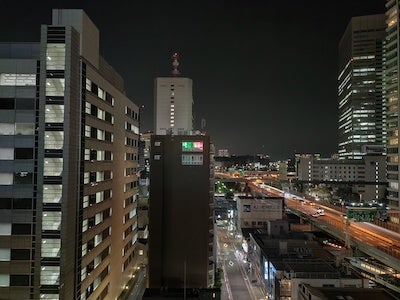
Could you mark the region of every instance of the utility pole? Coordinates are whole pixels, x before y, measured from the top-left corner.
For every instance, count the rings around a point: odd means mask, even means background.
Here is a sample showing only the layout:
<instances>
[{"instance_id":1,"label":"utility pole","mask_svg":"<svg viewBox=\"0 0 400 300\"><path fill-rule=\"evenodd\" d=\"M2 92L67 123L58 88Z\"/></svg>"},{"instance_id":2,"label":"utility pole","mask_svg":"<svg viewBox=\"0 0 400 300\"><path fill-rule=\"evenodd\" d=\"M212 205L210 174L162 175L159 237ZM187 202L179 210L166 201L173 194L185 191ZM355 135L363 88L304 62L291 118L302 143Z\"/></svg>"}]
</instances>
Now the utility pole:
<instances>
[{"instance_id":1,"label":"utility pole","mask_svg":"<svg viewBox=\"0 0 400 300\"><path fill-rule=\"evenodd\" d=\"M184 262L184 300L186 300L186 259Z\"/></svg>"}]
</instances>

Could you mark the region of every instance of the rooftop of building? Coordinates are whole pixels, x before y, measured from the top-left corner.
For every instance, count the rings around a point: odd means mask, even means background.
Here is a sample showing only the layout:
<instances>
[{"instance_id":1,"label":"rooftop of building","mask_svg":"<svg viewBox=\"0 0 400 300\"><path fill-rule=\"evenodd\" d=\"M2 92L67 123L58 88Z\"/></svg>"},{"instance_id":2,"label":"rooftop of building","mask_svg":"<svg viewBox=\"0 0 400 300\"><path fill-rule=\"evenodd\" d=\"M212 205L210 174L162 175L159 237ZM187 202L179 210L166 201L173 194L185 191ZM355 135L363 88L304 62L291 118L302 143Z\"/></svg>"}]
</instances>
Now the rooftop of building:
<instances>
[{"instance_id":1,"label":"rooftop of building","mask_svg":"<svg viewBox=\"0 0 400 300\"><path fill-rule=\"evenodd\" d=\"M167 298L169 300L180 300L184 298L184 294L186 294L186 299L220 299L220 295L221 291L219 288L186 288L186 292L184 288L146 288L145 292L142 299L150 299L154 300Z\"/></svg>"},{"instance_id":2,"label":"rooftop of building","mask_svg":"<svg viewBox=\"0 0 400 300\"><path fill-rule=\"evenodd\" d=\"M313 295L318 296L319 299L328 300L346 300L365 299L384 300L388 300L399 299L399 298L390 294L386 290L379 288L358 288L348 287L344 288L324 287L313 287L307 284L304 284L307 288Z\"/></svg>"},{"instance_id":3,"label":"rooftop of building","mask_svg":"<svg viewBox=\"0 0 400 300\"><path fill-rule=\"evenodd\" d=\"M314 278L338 278L342 277L340 273L334 266L334 258L332 254L316 241L312 239L314 235L310 232L289 232L288 234L277 237L269 237L265 230L255 230L251 233L249 229L245 234L250 234L261 250L266 259L272 263L277 270L283 271L292 274L291 277Z\"/></svg>"}]
</instances>

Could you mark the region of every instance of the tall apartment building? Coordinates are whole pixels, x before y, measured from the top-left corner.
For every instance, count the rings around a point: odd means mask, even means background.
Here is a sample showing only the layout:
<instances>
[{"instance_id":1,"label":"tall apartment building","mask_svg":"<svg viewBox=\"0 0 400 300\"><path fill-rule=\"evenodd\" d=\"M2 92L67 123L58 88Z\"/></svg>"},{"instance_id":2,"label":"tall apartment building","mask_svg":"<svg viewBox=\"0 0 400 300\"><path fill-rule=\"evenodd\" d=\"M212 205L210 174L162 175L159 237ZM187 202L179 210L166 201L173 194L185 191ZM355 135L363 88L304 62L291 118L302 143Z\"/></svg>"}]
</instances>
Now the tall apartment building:
<instances>
[{"instance_id":1,"label":"tall apartment building","mask_svg":"<svg viewBox=\"0 0 400 300\"><path fill-rule=\"evenodd\" d=\"M212 207L213 201L213 168L211 164L210 147L210 137L203 135L155 135L151 136L150 179L149 222L149 276L148 280L149 288L159 289L163 287L171 289L176 288L206 288L213 286L215 264L213 228L214 224Z\"/></svg>"},{"instance_id":2,"label":"tall apartment building","mask_svg":"<svg viewBox=\"0 0 400 300\"><path fill-rule=\"evenodd\" d=\"M138 179L136 175L138 144L138 107L125 96L123 79L99 54L99 31L82 10L52 10L52 25L41 25L41 43L31 44L0 44L0 206L0 297L10 299L116 299L123 292L134 271L140 266L140 255L138 255L136 202L138 193Z\"/></svg>"},{"instance_id":3,"label":"tall apartment building","mask_svg":"<svg viewBox=\"0 0 400 300\"><path fill-rule=\"evenodd\" d=\"M385 145L385 107L383 101L382 76L383 64L382 57L383 43L385 36L385 14L367 16L353 17L349 23L339 43L338 106L339 110L338 129L338 154L341 159L360 159L366 154L362 152L362 145Z\"/></svg>"},{"instance_id":4,"label":"tall apartment building","mask_svg":"<svg viewBox=\"0 0 400 300\"><path fill-rule=\"evenodd\" d=\"M387 170L388 192L387 197L389 205L393 208L400 209L399 184L400 177L399 168L399 82L399 58L400 54L399 41L399 0L388 0L386 3L386 33L384 63L384 85L387 114ZM400 213L396 218L397 224L399 224Z\"/></svg>"},{"instance_id":5,"label":"tall apartment building","mask_svg":"<svg viewBox=\"0 0 400 300\"><path fill-rule=\"evenodd\" d=\"M173 134L190 134L193 128L193 110L192 81L190 78L178 76L179 72L177 70L177 60L175 55L173 76L167 77L159 77L155 79L154 104L154 130L156 135Z\"/></svg>"}]
</instances>

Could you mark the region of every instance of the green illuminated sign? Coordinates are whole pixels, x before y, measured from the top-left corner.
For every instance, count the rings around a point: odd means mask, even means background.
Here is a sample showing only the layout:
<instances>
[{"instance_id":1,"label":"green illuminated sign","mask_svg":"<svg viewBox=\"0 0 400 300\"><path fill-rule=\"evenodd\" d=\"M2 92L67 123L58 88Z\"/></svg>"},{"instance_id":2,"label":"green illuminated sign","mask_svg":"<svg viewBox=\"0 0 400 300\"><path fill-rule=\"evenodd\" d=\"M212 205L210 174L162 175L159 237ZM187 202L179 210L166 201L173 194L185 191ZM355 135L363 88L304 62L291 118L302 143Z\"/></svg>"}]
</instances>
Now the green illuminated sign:
<instances>
[{"instance_id":1,"label":"green illuminated sign","mask_svg":"<svg viewBox=\"0 0 400 300\"><path fill-rule=\"evenodd\" d=\"M186 141L182 142L182 151L197 152L202 152L203 150L203 142L201 141Z\"/></svg>"},{"instance_id":2,"label":"green illuminated sign","mask_svg":"<svg viewBox=\"0 0 400 300\"><path fill-rule=\"evenodd\" d=\"M375 209L368 209L356 208L352 208L347 210L347 218L355 221L364 222L371 222L375 220L377 214L377 210Z\"/></svg>"}]
</instances>

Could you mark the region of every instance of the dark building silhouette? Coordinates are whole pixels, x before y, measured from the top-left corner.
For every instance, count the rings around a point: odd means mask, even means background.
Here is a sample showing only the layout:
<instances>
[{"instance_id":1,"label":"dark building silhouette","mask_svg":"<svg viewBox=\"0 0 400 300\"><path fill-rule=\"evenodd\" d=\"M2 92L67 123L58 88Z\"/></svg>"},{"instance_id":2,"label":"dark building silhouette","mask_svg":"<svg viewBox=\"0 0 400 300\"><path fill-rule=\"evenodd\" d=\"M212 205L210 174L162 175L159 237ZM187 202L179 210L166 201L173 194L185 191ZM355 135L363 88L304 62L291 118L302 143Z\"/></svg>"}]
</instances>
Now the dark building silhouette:
<instances>
[{"instance_id":1,"label":"dark building silhouette","mask_svg":"<svg viewBox=\"0 0 400 300\"><path fill-rule=\"evenodd\" d=\"M149 223L149 269L148 288L203 288L212 287L214 283L214 269L215 265L213 227L213 170L210 166L210 137L205 135L152 135L151 140L150 163L151 167L150 178Z\"/></svg>"}]
</instances>

